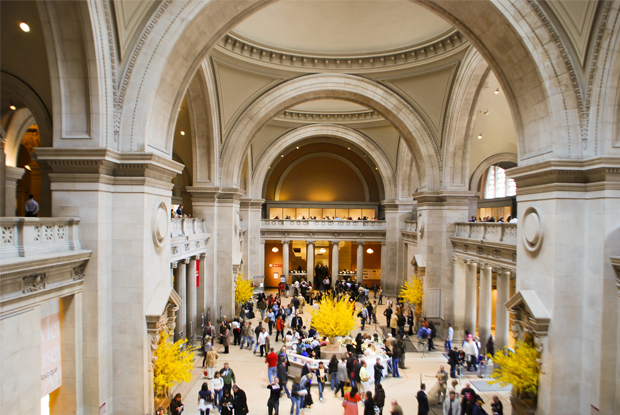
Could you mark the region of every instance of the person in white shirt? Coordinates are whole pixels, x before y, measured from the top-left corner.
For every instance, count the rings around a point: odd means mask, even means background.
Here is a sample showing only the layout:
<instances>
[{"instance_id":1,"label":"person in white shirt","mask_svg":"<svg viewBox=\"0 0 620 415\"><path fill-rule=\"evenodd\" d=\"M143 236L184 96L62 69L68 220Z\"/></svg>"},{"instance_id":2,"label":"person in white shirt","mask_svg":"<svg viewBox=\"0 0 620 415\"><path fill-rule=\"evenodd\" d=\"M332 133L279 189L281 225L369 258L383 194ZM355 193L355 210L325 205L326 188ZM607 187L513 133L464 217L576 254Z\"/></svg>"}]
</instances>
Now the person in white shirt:
<instances>
[{"instance_id":1,"label":"person in white shirt","mask_svg":"<svg viewBox=\"0 0 620 415\"><path fill-rule=\"evenodd\" d=\"M39 209L39 205L34 199L34 197L31 193L29 196L29 200L25 202L26 217L37 217L38 215Z\"/></svg>"},{"instance_id":2,"label":"person in white shirt","mask_svg":"<svg viewBox=\"0 0 620 415\"><path fill-rule=\"evenodd\" d=\"M214 392L214 405L219 408L222 397L224 384L224 380L221 377L219 371L216 371L214 375L215 376L212 381L212 389Z\"/></svg>"},{"instance_id":3,"label":"person in white shirt","mask_svg":"<svg viewBox=\"0 0 620 415\"><path fill-rule=\"evenodd\" d=\"M516 216L512 218L509 222L510 223L518 223L518 219Z\"/></svg>"},{"instance_id":4,"label":"person in white shirt","mask_svg":"<svg viewBox=\"0 0 620 415\"><path fill-rule=\"evenodd\" d=\"M472 335L470 334L463 348L467 358L466 358L468 366L468 371L477 370L477 364L478 348L476 344L473 340Z\"/></svg>"},{"instance_id":5,"label":"person in white shirt","mask_svg":"<svg viewBox=\"0 0 620 415\"><path fill-rule=\"evenodd\" d=\"M258 344L260 348L260 356L263 357L263 353L266 352L265 349L266 339L268 334L266 333L266 329L263 328L259 335L258 340Z\"/></svg>"},{"instance_id":6,"label":"person in white shirt","mask_svg":"<svg viewBox=\"0 0 620 415\"><path fill-rule=\"evenodd\" d=\"M453 335L454 331L450 323L447 323L448 329L446 338L445 343L446 352L449 352L452 348Z\"/></svg>"}]
</instances>

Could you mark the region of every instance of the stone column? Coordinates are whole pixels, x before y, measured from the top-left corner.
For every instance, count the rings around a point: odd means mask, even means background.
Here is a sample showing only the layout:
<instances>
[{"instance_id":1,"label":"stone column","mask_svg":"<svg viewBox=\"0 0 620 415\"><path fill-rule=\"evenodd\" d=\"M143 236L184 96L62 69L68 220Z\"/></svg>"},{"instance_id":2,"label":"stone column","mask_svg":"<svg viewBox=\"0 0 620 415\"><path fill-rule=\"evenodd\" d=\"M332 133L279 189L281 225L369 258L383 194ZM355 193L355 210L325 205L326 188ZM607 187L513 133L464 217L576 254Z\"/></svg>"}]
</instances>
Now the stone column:
<instances>
[{"instance_id":1,"label":"stone column","mask_svg":"<svg viewBox=\"0 0 620 415\"><path fill-rule=\"evenodd\" d=\"M492 308L492 267L488 264L484 264L481 266L480 279L479 303L478 334L482 346L481 349L486 352L486 343L491 332Z\"/></svg>"},{"instance_id":2,"label":"stone column","mask_svg":"<svg viewBox=\"0 0 620 415\"><path fill-rule=\"evenodd\" d=\"M331 280L332 286L338 281L339 258L339 241L332 241L332 263L331 268L332 282Z\"/></svg>"},{"instance_id":3,"label":"stone column","mask_svg":"<svg viewBox=\"0 0 620 415\"><path fill-rule=\"evenodd\" d=\"M186 310L187 314L187 337L189 340L189 344L193 344L196 340L196 328L198 323L196 318L197 310L196 304L197 300L196 273L196 257L192 257L189 261L187 272L187 306Z\"/></svg>"},{"instance_id":4,"label":"stone column","mask_svg":"<svg viewBox=\"0 0 620 415\"><path fill-rule=\"evenodd\" d=\"M466 309L467 304L466 293L467 288L466 277L466 270L467 266L462 257L453 256L454 270L454 296L453 309L454 321L447 321L447 323L451 323L454 331L454 340L461 340L464 336Z\"/></svg>"},{"instance_id":5,"label":"stone column","mask_svg":"<svg viewBox=\"0 0 620 415\"><path fill-rule=\"evenodd\" d=\"M204 319L205 325L207 320L207 307L211 305L207 300L207 293L208 281L211 277L207 275L207 253L202 253L199 257L199 277L198 275L199 284L197 288L196 303L197 310L196 311L196 317L197 325L195 328L195 333L202 335L202 323L201 314L204 313Z\"/></svg>"},{"instance_id":6,"label":"stone column","mask_svg":"<svg viewBox=\"0 0 620 415\"><path fill-rule=\"evenodd\" d=\"M269 277L270 276L265 275L265 240L261 239L260 239L259 250L259 268L260 272L256 275L262 275L266 278L265 279Z\"/></svg>"},{"instance_id":7,"label":"stone column","mask_svg":"<svg viewBox=\"0 0 620 415\"><path fill-rule=\"evenodd\" d=\"M364 242L362 241L358 241L357 244L357 282L362 284L363 280L363 272Z\"/></svg>"},{"instance_id":8,"label":"stone column","mask_svg":"<svg viewBox=\"0 0 620 415\"><path fill-rule=\"evenodd\" d=\"M178 264L177 262L171 262L170 265L170 286L174 287L174 270L177 268Z\"/></svg>"},{"instance_id":9,"label":"stone column","mask_svg":"<svg viewBox=\"0 0 620 415\"><path fill-rule=\"evenodd\" d=\"M465 310L464 329L469 331L471 334L475 334L476 330L476 310L478 286L477 281L477 263L472 260L468 259L464 261L467 265L466 276L465 299Z\"/></svg>"},{"instance_id":10,"label":"stone column","mask_svg":"<svg viewBox=\"0 0 620 415\"><path fill-rule=\"evenodd\" d=\"M25 173L25 169L16 167L4 166L5 171L4 198L4 215L8 217L12 217L16 216L16 195L17 181L21 179ZM1 147L0 151L2 151Z\"/></svg>"},{"instance_id":11,"label":"stone column","mask_svg":"<svg viewBox=\"0 0 620 415\"><path fill-rule=\"evenodd\" d=\"M282 270L283 276L285 276L287 282L289 281L288 277L289 273L289 242L291 241L282 241L283 246L282 251Z\"/></svg>"},{"instance_id":12,"label":"stone column","mask_svg":"<svg viewBox=\"0 0 620 415\"><path fill-rule=\"evenodd\" d=\"M510 293L510 283L511 271L507 269L500 269L497 273L497 292L496 305L495 328L495 348L498 350L508 345L509 335L509 314L505 304L508 301Z\"/></svg>"},{"instance_id":13,"label":"stone column","mask_svg":"<svg viewBox=\"0 0 620 415\"><path fill-rule=\"evenodd\" d=\"M308 282L309 282L313 283L314 277L314 268L315 264L314 257L314 249L315 241L307 241L307 250L306 254L307 260L307 276Z\"/></svg>"},{"instance_id":14,"label":"stone column","mask_svg":"<svg viewBox=\"0 0 620 415\"><path fill-rule=\"evenodd\" d=\"M187 280L186 265L189 261L189 259L179 261L178 265L174 272L175 276L174 285L175 290L181 299L183 304L180 307L177 313L177 317L175 329L175 341L182 337L187 338L186 324L187 320L187 301L186 288Z\"/></svg>"}]
</instances>

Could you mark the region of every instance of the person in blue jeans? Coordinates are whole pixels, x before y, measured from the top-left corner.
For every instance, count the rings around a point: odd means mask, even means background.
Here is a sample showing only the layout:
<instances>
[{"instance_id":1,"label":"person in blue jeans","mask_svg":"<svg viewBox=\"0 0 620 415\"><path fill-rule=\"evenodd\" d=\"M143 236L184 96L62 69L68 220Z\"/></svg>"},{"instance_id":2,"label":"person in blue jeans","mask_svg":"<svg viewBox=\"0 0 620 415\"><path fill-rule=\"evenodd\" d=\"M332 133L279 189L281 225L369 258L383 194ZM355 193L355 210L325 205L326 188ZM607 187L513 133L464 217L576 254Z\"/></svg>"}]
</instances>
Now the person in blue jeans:
<instances>
[{"instance_id":1,"label":"person in blue jeans","mask_svg":"<svg viewBox=\"0 0 620 415\"><path fill-rule=\"evenodd\" d=\"M327 375L323 362L319 362L319 367L315 371L315 375L316 375L319 393L319 400L323 402L323 392L326 381Z\"/></svg>"},{"instance_id":2,"label":"person in blue jeans","mask_svg":"<svg viewBox=\"0 0 620 415\"><path fill-rule=\"evenodd\" d=\"M224 382L220 375L219 371L216 371L212 382L213 396L214 402L213 400L214 407L221 411L221 403L223 392Z\"/></svg>"},{"instance_id":3,"label":"person in blue jeans","mask_svg":"<svg viewBox=\"0 0 620 415\"><path fill-rule=\"evenodd\" d=\"M305 389L302 389L299 384L298 384L294 382L292 387L290 400L291 398L291 409L290 414L293 415L294 411L295 408L296 412L296 415L299 415L300 411L300 403L301 399L304 399L304 395L300 395L300 392L305 392Z\"/></svg>"}]
</instances>

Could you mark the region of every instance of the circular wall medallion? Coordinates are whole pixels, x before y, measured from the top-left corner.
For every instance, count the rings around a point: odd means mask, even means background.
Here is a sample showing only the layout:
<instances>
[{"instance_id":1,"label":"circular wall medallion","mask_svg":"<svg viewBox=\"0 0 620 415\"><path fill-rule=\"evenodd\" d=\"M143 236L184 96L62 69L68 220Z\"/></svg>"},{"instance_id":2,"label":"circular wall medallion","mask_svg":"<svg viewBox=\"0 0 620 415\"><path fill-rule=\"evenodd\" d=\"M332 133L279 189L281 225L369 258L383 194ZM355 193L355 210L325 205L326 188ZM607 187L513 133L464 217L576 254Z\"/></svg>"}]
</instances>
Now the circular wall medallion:
<instances>
[{"instance_id":1,"label":"circular wall medallion","mask_svg":"<svg viewBox=\"0 0 620 415\"><path fill-rule=\"evenodd\" d=\"M544 233L542 220L542 216L539 209L537 207L531 206L526 209L524 214L521 228L523 243L527 250L533 253L537 252L540 248L542 244Z\"/></svg>"},{"instance_id":2,"label":"circular wall medallion","mask_svg":"<svg viewBox=\"0 0 620 415\"><path fill-rule=\"evenodd\" d=\"M163 246L165 240L168 233L168 227L169 215L168 210L164 202L160 202L154 209L153 213L152 222L152 233L154 244L159 247Z\"/></svg>"}]
</instances>

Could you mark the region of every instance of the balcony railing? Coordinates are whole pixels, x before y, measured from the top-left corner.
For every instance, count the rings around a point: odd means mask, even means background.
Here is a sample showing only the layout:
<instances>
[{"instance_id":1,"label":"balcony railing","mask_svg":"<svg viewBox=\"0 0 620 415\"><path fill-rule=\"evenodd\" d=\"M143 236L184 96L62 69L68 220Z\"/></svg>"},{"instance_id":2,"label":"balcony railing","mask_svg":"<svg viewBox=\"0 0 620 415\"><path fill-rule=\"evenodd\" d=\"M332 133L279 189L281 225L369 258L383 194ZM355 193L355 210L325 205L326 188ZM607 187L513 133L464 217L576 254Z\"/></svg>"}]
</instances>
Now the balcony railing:
<instances>
[{"instance_id":1,"label":"balcony railing","mask_svg":"<svg viewBox=\"0 0 620 415\"><path fill-rule=\"evenodd\" d=\"M402 231L407 232L411 232L413 233L418 231L417 225L417 221L413 220L406 220L403 228Z\"/></svg>"},{"instance_id":2,"label":"balcony railing","mask_svg":"<svg viewBox=\"0 0 620 415\"><path fill-rule=\"evenodd\" d=\"M261 223L261 229L267 229L280 230L284 229L301 230L319 230L358 231L367 230L382 231L386 230L386 222L382 220L316 220L312 219L308 220L298 219L263 219Z\"/></svg>"},{"instance_id":3,"label":"balcony railing","mask_svg":"<svg viewBox=\"0 0 620 415\"><path fill-rule=\"evenodd\" d=\"M204 219L192 218L172 218L171 235L172 238L183 236L187 236L205 233L206 232L205 221Z\"/></svg>"},{"instance_id":4,"label":"balcony railing","mask_svg":"<svg viewBox=\"0 0 620 415\"><path fill-rule=\"evenodd\" d=\"M41 218L5 217L0 219L0 259L4 259L35 256L68 251L75 251L81 249L78 232L79 219L64 217Z\"/></svg>"},{"instance_id":5,"label":"balcony railing","mask_svg":"<svg viewBox=\"0 0 620 415\"><path fill-rule=\"evenodd\" d=\"M517 223L511 223L477 222L464 222L460 223L456 223L455 237L470 239L478 241L497 242L508 244L516 244L517 236Z\"/></svg>"}]
</instances>

